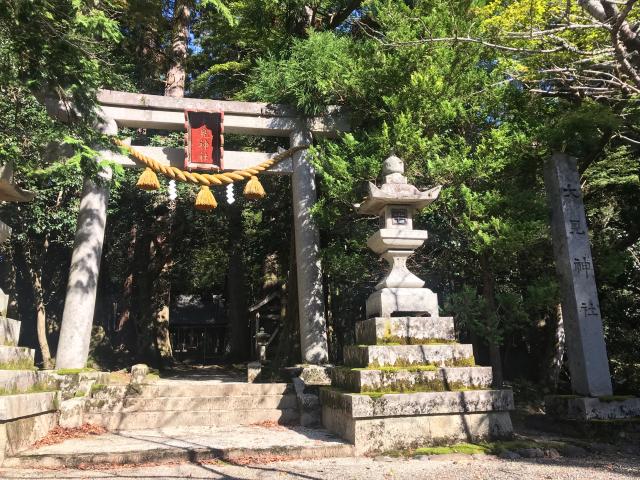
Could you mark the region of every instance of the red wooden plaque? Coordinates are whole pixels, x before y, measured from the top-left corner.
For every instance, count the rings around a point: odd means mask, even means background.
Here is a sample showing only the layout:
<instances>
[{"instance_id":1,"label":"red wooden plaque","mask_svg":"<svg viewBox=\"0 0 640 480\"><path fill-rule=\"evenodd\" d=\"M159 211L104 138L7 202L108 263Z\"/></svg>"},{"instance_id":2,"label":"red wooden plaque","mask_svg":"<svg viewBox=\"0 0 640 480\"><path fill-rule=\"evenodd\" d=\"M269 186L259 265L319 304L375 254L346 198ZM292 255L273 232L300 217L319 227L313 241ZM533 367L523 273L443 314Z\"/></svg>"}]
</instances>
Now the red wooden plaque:
<instances>
[{"instance_id":1,"label":"red wooden plaque","mask_svg":"<svg viewBox=\"0 0 640 480\"><path fill-rule=\"evenodd\" d=\"M186 129L185 142L185 169L190 170L194 169L209 170L223 170L223 154L224 134L223 124L224 112L199 111L195 110L185 110L185 125Z\"/></svg>"}]
</instances>

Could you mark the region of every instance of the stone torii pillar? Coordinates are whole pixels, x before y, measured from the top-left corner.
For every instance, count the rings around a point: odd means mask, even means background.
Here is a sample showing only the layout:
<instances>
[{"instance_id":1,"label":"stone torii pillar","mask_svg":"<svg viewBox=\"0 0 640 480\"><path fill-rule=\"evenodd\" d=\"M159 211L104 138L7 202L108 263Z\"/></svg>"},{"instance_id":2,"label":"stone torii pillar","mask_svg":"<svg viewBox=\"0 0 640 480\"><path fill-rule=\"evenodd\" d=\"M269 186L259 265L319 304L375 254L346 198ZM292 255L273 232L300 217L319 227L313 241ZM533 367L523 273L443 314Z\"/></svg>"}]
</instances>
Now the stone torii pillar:
<instances>
[{"instance_id":1,"label":"stone torii pillar","mask_svg":"<svg viewBox=\"0 0 640 480\"><path fill-rule=\"evenodd\" d=\"M88 356L96 299L98 281L106 223L111 171L108 167L99 172L100 182L85 177L81 198L64 308L56 359L56 368L61 369L85 368ZM116 135L118 130L116 123L102 114L102 121L96 125L96 129L106 135Z\"/></svg>"},{"instance_id":2,"label":"stone torii pillar","mask_svg":"<svg viewBox=\"0 0 640 480\"><path fill-rule=\"evenodd\" d=\"M321 364L328 362L328 349L322 277L319 254L319 233L318 228L311 214L311 209L317 198L314 169L307 157L306 149L293 155L292 190L298 294L302 363ZM312 143L312 133L307 130L300 130L290 133L290 147Z\"/></svg>"}]
</instances>

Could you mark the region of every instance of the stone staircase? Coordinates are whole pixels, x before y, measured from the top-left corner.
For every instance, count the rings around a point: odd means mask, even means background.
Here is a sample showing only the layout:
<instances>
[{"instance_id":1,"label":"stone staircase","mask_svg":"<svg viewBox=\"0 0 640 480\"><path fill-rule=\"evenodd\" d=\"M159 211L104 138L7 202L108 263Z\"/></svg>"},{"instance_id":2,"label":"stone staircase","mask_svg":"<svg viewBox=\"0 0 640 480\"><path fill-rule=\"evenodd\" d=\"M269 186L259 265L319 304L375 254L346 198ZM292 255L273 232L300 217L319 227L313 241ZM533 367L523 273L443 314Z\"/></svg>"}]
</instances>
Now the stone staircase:
<instances>
[{"instance_id":1,"label":"stone staircase","mask_svg":"<svg viewBox=\"0 0 640 480\"><path fill-rule=\"evenodd\" d=\"M110 431L184 427L218 427L236 425L248 425L272 422L286 424L297 423L298 417L297 398L291 385L285 383L255 384L243 383L233 378L226 381L159 379L152 383L123 386L106 386L102 391L94 391L91 398L86 401L82 422L102 425Z\"/></svg>"},{"instance_id":2,"label":"stone staircase","mask_svg":"<svg viewBox=\"0 0 640 480\"><path fill-rule=\"evenodd\" d=\"M322 389L323 423L326 428L354 444L360 453L388 450L459 441L474 441L511 435L512 427L508 411L513 408L512 391L491 389L492 379L491 368L475 366L472 346L455 342L453 317L376 317L357 323L356 338L359 345L344 347L345 367L335 367L332 372L332 388Z\"/></svg>"},{"instance_id":3,"label":"stone staircase","mask_svg":"<svg viewBox=\"0 0 640 480\"><path fill-rule=\"evenodd\" d=\"M6 455L12 455L31 446L34 442L46 435L48 431L56 425L56 413L59 403L59 393L41 379L34 367L34 350L17 346L20 332L20 322L6 317L0 317L0 465Z\"/></svg>"}]
</instances>

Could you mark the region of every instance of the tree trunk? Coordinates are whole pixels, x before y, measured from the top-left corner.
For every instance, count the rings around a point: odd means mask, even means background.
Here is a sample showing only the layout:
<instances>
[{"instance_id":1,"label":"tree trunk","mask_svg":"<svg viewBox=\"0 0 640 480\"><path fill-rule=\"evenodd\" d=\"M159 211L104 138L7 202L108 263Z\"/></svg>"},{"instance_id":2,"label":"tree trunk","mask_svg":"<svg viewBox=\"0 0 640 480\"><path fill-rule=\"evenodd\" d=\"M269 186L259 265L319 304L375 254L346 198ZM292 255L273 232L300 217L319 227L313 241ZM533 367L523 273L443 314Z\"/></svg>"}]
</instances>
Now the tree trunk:
<instances>
[{"instance_id":1,"label":"tree trunk","mask_svg":"<svg viewBox=\"0 0 640 480\"><path fill-rule=\"evenodd\" d=\"M150 244L151 274L153 288L152 297L152 316L155 346L161 366L165 366L174 362L170 338L169 323L170 292L171 290L170 273L173 261L172 257L170 233L171 227L172 209L160 207L161 212L156 217L155 226L158 230Z\"/></svg>"},{"instance_id":2,"label":"tree trunk","mask_svg":"<svg viewBox=\"0 0 640 480\"><path fill-rule=\"evenodd\" d=\"M185 64L187 56L187 49L189 33L189 29L192 7L192 0L176 0L174 9L173 30L171 56L171 65L167 73L165 88L165 96L180 97L184 97L185 81L186 77Z\"/></svg>"},{"instance_id":3,"label":"tree trunk","mask_svg":"<svg viewBox=\"0 0 640 480\"><path fill-rule=\"evenodd\" d=\"M555 308L556 325L554 339L554 346L550 364L548 378L552 391L556 391L564 359L565 343L565 335L562 308L561 304L559 302Z\"/></svg>"},{"instance_id":4,"label":"tree trunk","mask_svg":"<svg viewBox=\"0 0 640 480\"><path fill-rule=\"evenodd\" d=\"M39 346L41 351L44 369L53 369L53 364L47 338L46 309L44 302L44 295L42 283L42 261L46 256L48 248L48 239L45 238L42 248L42 252L37 261L32 255L28 255L29 261L29 268L33 286L34 300L36 311L36 329Z\"/></svg>"},{"instance_id":5,"label":"tree trunk","mask_svg":"<svg viewBox=\"0 0 640 480\"><path fill-rule=\"evenodd\" d=\"M33 270L32 274L36 312L36 327L38 340L42 356L44 369L52 369L53 367L50 351L47 338L46 319L46 309L44 303L44 296L43 292L40 272L37 270Z\"/></svg>"},{"instance_id":6,"label":"tree trunk","mask_svg":"<svg viewBox=\"0 0 640 480\"><path fill-rule=\"evenodd\" d=\"M132 313L131 311L133 296L135 257L136 245L138 231L137 223L133 223L130 229L130 234L129 245L127 249L127 262L129 267L129 271L123 283L120 306L116 323L116 331L119 345L124 345L131 351L135 346L135 338L131 338L135 334L135 330L132 326L131 317Z\"/></svg>"},{"instance_id":7,"label":"tree trunk","mask_svg":"<svg viewBox=\"0 0 640 480\"><path fill-rule=\"evenodd\" d=\"M490 267L490 261L486 254L481 257L481 263L483 287L483 296L486 302L488 308L487 315L487 328L491 337L484 340L488 343L490 363L493 371L493 385L497 388L501 388L503 384L503 372L500 346L495 340L495 335L491 335L492 331L496 326L491 324L491 316L497 315L495 299L495 279L492 271Z\"/></svg>"},{"instance_id":8,"label":"tree trunk","mask_svg":"<svg viewBox=\"0 0 640 480\"><path fill-rule=\"evenodd\" d=\"M242 212L240 206L232 205L229 209L229 236L233 240L229 260L227 279L227 293L228 323L230 327L229 344L230 358L237 361L244 360L250 357L251 334L249 327L245 272L242 245L243 228L242 223Z\"/></svg>"},{"instance_id":9,"label":"tree trunk","mask_svg":"<svg viewBox=\"0 0 640 480\"><path fill-rule=\"evenodd\" d=\"M131 308L131 313L135 321L137 349L136 354L137 362L150 363L156 362L157 358L154 354L156 346L153 337L153 326L151 302L151 287L152 273L150 270L150 247L151 237L149 225L145 222L140 229L139 235L140 240L136 242L134 260L134 272L133 293L138 301L132 303Z\"/></svg>"},{"instance_id":10,"label":"tree trunk","mask_svg":"<svg viewBox=\"0 0 640 480\"><path fill-rule=\"evenodd\" d=\"M280 366L290 366L301 362L301 354L299 326L299 317L297 281L297 270L295 250L295 241L293 228L292 224L291 233L291 240L286 288L286 299L282 299L283 310L281 314L284 315L283 329L279 337L274 363Z\"/></svg>"}]
</instances>

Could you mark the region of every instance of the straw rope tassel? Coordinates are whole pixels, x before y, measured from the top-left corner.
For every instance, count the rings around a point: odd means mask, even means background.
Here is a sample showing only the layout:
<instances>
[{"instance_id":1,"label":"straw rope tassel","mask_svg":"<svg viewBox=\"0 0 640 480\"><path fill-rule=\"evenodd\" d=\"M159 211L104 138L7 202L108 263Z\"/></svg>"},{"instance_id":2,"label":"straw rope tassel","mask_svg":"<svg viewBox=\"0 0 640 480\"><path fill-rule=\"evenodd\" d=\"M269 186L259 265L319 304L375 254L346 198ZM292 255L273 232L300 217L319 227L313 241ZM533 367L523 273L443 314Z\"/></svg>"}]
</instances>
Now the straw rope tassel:
<instances>
[{"instance_id":1,"label":"straw rope tassel","mask_svg":"<svg viewBox=\"0 0 640 480\"><path fill-rule=\"evenodd\" d=\"M245 197L251 200L256 200L264 198L266 194L265 190L256 175L252 175L250 179L246 184L243 193Z\"/></svg>"},{"instance_id":2,"label":"straw rope tassel","mask_svg":"<svg viewBox=\"0 0 640 480\"><path fill-rule=\"evenodd\" d=\"M140 176L136 184L138 188L149 191L156 190L160 188L160 184L157 176L155 172L151 168L147 167Z\"/></svg>"},{"instance_id":3,"label":"straw rope tassel","mask_svg":"<svg viewBox=\"0 0 640 480\"><path fill-rule=\"evenodd\" d=\"M196 197L195 203L195 207L197 210L206 211L212 210L216 208L218 204L213 194L208 186L202 185Z\"/></svg>"}]
</instances>

